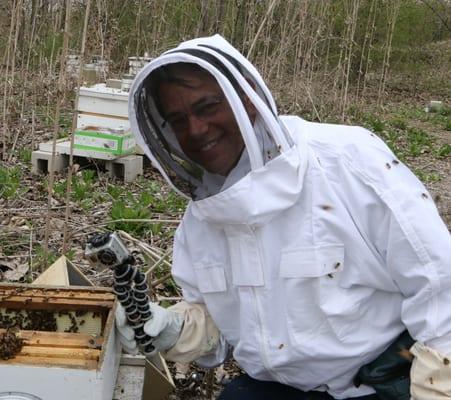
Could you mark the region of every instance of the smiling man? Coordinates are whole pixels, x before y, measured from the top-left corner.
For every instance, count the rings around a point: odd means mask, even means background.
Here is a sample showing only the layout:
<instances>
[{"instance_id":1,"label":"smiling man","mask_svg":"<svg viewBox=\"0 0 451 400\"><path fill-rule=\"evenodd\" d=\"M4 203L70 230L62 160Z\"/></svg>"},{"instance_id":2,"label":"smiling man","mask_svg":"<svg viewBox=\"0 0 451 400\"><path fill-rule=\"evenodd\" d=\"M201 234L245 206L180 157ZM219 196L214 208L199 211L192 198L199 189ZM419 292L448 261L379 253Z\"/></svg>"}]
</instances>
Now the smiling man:
<instances>
[{"instance_id":1,"label":"smiling man","mask_svg":"<svg viewBox=\"0 0 451 400\"><path fill-rule=\"evenodd\" d=\"M246 373L229 384L221 395L220 400L315 399L445 399L451 396L451 332L451 239L426 189L376 135L360 127L311 123L294 116L280 116L271 94L254 66L222 38L218 36L185 42L154 60L137 75L130 92L130 123L141 147L173 188L191 200L175 236L172 273L183 292L184 301L168 309L150 303L153 316L144 326L145 333L154 337L153 346L168 359L183 362L195 361L206 368L219 365L231 354ZM120 306L116 320L123 347L132 352L137 350L134 332ZM410 352L415 356L410 381L405 357L415 340Z\"/></svg>"},{"instance_id":2,"label":"smiling man","mask_svg":"<svg viewBox=\"0 0 451 400\"><path fill-rule=\"evenodd\" d=\"M171 127L182 150L188 158L205 168L210 173L226 176L239 160L244 148L244 142L232 111L214 77L192 64L170 64L154 79L157 86L155 98L159 99L160 112ZM252 110L251 121L255 120L255 110Z\"/></svg>"}]
</instances>

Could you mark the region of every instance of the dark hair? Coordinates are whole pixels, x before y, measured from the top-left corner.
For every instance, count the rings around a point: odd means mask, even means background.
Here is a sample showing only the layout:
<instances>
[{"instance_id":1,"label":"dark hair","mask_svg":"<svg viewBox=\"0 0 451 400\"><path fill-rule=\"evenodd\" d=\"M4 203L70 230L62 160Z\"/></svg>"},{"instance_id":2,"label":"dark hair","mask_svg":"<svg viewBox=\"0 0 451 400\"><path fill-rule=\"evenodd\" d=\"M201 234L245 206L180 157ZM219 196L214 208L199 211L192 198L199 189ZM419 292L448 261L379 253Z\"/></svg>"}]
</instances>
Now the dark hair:
<instances>
[{"instance_id":1,"label":"dark hair","mask_svg":"<svg viewBox=\"0 0 451 400\"><path fill-rule=\"evenodd\" d=\"M162 116L162 109L159 97L159 88L164 83L174 83L181 86L187 87L191 87L191 81L187 79L187 75L194 75L208 79L216 79L210 73L198 65L196 64L179 62L164 65L154 70L145 81L144 85L147 95L150 95L153 99L157 108Z\"/></svg>"},{"instance_id":2,"label":"dark hair","mask_svg":"<svg viewBox=\"0 0 451 400\"><path fill-rule=\"evenodd\" d=\"M154 70L149 76L144 83L147 95L151 95L160 114L161 114L161 108L158 90L161 84L165 82L169 82L176 83L183 86L189 86L186 75L191 73L215 79L213 75L196 63L182 62L178 62L164 65ZM185 53L203 60L207 62L220 71L229 81L241 97L243 93L240 86L231 72L225 67L223 63L214 56L200 49L185 49L181 50L175 50L170 53ZM240 64L232 57L217 49L213 49L223 56L237 68L239 72L243 75L243 70Z\"/></svg>"}]
</instances>

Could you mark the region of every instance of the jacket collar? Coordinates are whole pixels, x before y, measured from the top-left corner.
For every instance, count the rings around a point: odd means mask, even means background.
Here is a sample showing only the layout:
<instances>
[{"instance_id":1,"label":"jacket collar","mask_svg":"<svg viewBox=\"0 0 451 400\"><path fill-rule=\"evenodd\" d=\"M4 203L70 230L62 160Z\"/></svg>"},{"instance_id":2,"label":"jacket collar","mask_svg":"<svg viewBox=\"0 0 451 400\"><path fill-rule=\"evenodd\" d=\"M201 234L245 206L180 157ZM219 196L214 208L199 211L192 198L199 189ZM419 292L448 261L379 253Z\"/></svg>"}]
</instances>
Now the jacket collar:
<instances>
[{"instance_id":1,"label":"jacket collar","mask_svg":"<svg viewBox=\"0 0 451 400\"><path fill-rule=\"evenodd\" d=\"M244 224L253 226L264 225L279 213L291 207L298 199L302 190L304 177L308 164L308 150L300 132L293 132L297 143L288 150L258 169L250 171L246 176L230 187L214 196L190 203L190 209L195 218L207 222L225 224Z\"/></svg>"}]
</instances>

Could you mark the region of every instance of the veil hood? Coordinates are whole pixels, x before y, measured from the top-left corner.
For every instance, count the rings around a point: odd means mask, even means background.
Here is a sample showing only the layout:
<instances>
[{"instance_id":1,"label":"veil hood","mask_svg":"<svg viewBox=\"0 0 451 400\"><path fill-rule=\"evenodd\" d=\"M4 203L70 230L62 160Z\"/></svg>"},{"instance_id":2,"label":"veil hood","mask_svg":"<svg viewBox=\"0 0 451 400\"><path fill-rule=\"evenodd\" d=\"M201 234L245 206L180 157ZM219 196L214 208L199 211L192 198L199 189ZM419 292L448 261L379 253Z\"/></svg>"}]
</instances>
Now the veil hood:
<instances>
[{"instance_id":1,"label":"veil hood","mask_svg":"<svg viewBox=\"0 0 451 400\"><path fill-rule=\"evenodd\" d=\"M137 141L153 164L157 168L172 187L182 195L195 201L190 205L193 211L200 219L211 219L215 209L232 206L242 208L243 204L240 193L246 192L257 184L255 180L258 176L258 187L264 185L265 177L272 164L275 174L295 177L289 170L305 169L306 157L301 157L290 131L279 117L274 99L256 68L236 49L218 34L210 37L200 38L184 42L153 60L140 71L133 82L130 90L129 107L130 124ZM155 70L173 63L187 63L196 64L214 77L230 106L243 139L245 150L236 166L226 178L210 173L187 157L179 146L171 127L164 123L164 119L158 110L155 100L146 86ZM256 109L257 117L252 125L237 89L246 96ZM237 219L242 220L247 216L261 214L259 211L238 212ZM286 188L292 195L299 187L299 178L291 183L296 187ZM274 166L284 162L288 165L284 168ZM278 178L271 175L271 180L273 186ZM276 186L280 188L280 182Z\"/></svg>"}]
</instances>

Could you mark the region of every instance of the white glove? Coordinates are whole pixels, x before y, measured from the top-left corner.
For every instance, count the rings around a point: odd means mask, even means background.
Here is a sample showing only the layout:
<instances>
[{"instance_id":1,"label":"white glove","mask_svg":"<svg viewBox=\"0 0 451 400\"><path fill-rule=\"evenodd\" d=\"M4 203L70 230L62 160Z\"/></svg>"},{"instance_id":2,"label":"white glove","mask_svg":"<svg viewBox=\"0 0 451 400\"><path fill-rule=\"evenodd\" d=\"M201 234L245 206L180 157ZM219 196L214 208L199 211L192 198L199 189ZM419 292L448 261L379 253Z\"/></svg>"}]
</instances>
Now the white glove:
<instances>
[{"instance_id":1,"label":"white glove","mask_svg":"<svg viewBox=\"0 0 451 400\"><path fill-rule=\"evenodd\" d=\"M442 400L451 398L451 369L450 356L446 356L440 353L436 350L426 346L422 343L418 342L411 347L410 352L415 356L412 364L411 373L411 399L416 400Z\"/></svg>"},{"instance_id":2,"label":"white glove","mask_svg":"<svg viewBox=\"0 0 451 400\"><path fill-rule=\"evenodd\" d=\"M144 324L143 329L146 334L154 338L152 344L155 349L152 353L146 355L151 356L157 352L166 350L174 346L180 335L183 326L184 318L182 314L169 311L162 307L154 303L149 303L150 310L152 314L152 318ZM115 315L116 325L120 341L126 352L136 355L139 351L138 346L134 337L134 330L128 323L124 308L118 303Z\"/></svg>"}]
</instances>

